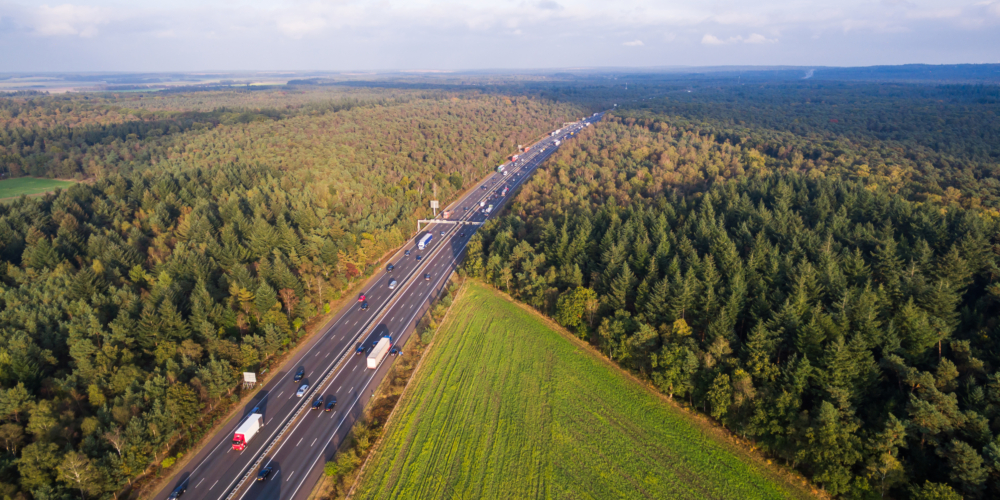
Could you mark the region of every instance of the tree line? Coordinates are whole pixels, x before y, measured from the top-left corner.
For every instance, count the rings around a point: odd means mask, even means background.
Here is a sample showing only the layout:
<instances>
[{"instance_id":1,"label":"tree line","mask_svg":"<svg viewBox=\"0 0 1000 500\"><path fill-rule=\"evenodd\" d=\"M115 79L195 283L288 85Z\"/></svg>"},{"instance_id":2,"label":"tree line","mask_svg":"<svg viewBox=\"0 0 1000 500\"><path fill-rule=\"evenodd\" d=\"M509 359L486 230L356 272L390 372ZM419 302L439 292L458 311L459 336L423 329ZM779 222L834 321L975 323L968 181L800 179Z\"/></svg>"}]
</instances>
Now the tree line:
<instances>
[{"instance_id":1,"label":"tree line","mask_svg":"<svg viewBox=\"0 0 1000 500\"><path fill-rule=\"evenodd\" d=\"M403 243L435 194L445 203L471 181L491 170L493 162L523 138L541 134L576 109L515 99L473 95L433 94L346 106L329 102L289 109L186 111L171 116L92 108L82 102L80 119L107 119L110 124L69 126L76 108L61 110L58 98L30 96L0 103L24 118L50 117L34 136L9 127L22 138L21 151L5 150L25 162L38 153L51 165L67 160L84 168L90 180L39 198L22 198L0 205L0 469L0 496L13 499L110 498L158 462L167 467L177 458L166 453L200 437L202 416L238 401L241 371L260 371L297 343L306 322L324 313L390 249ZM24 146L40 152L24 155ZM105 135L91 142L90 133Z\"/></svg>"},{"instance_id":2,"label":"tree line","mask_svg":"<svg viewBox=\"0 0 1000 500\"><path fill-rule=\"evenodd\" d=\"M465 269L544 312L595 345L611 359L656 385L664 393L706 413L734 432L753 441L767 453L800 470L828 492L842 497L983 498L1000 495L1000 391L997 348L1000 289L1000 222L988 211L962 207L956 200L933 203L911 200L902 190L830 169L792 168L754 149L699 133L699 127L662 117L647 121L611 117L559 151L520 191L508 214L485 225L470 242Z\"/></svg>"}]
</instances>

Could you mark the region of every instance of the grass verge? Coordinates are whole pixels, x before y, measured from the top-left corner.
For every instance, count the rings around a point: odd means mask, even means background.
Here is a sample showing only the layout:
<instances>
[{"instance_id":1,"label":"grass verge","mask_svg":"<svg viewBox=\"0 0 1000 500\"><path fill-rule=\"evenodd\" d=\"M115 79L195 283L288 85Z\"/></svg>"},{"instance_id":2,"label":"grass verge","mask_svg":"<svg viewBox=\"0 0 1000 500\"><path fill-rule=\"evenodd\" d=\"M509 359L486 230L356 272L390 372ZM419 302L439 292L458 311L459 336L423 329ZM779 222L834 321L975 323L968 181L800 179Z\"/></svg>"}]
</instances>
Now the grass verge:
<instances>
[{"instance_id":1,"label":"grass verge","mask_svg":"<svg viewBox=\"0 0 1000 500\"><path fill-rule=\"evenodd\" d=\"M353 498L734 498L810 498L809 490L786 480L758 458L723 439L700 421L607 362L584 344L554 330L545 319L478 282L470 281L436 337L407 393L360 480Z\"/></svg>"}]
</instances>

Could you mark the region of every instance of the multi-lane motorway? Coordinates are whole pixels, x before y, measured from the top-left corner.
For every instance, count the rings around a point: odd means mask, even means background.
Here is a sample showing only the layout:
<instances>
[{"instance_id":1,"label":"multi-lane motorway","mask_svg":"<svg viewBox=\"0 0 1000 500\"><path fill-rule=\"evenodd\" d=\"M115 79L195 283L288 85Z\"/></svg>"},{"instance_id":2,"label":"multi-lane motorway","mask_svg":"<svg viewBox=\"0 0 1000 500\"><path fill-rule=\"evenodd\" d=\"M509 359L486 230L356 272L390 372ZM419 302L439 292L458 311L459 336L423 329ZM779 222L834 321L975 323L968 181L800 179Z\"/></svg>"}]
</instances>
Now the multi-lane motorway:
<instances>
[{"instance_id":1,"label":"multi-lane motorway","mask_svg":"<svg viewBox=\"0 0 1000 500\"><path fill-rule=\"evenodd\" d=\"M426 230L434 235L431 245L418 251L415 237L387 261L395 266L390 273L384 268L366 283L363 293L370 308L362 310L359 303L351 303L343 309L266 384L244 411L226 423L178 476L153 498L157 500L165 499L174 491L186 490L182 499L305 499L321 475L323 463L332 458L395 358L388 355L377 369L367 369L365 355L354 355L359 341L368 345L385 335L391 335L395 345L404 345L433 298L440 294L459 263L459 257L478 226L454 224L431 224ZM578 122L536 143L515 162L506 165L507 175L495 173L449 207L451 221L482 222L496 213L537 166L556 149L555 140L563 141L584 126L584 122ZM232 432L255 410L264 416L264 426L242 451L232 450ZM321 394L327 402L334 396L338 402L332 412L311 409L311 403ZM260 467L271 467L272 472L266 481L255 481ZM311 386L303 397L296 397L296 391L303 382ZM293 376L301 367L305 374L301 382L293 382ZM487 215L480 206L481 201L495 208ZM389 279L395 279L399 284L391 291L388 286ZM600 113L584 120L591 123L603 117ZM498 195L504 186L511 187L506 196Z\"/></svg>"}]
</instances>

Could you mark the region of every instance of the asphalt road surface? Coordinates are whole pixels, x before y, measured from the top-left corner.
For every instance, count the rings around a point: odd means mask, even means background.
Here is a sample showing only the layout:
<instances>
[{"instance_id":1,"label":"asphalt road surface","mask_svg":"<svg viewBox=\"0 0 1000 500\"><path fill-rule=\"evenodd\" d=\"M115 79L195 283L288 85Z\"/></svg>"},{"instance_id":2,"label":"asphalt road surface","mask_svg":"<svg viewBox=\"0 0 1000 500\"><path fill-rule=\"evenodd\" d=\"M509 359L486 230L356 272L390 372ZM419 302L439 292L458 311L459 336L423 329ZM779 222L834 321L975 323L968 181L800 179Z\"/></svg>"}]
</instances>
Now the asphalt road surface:
<instances>
[{"instance_id":1,"label":"asphalt road surface","mask_svg":"<svg viewBox=\"0 0 1000 500\"><path fill-rule=\"evenodd\" d=\"M355 355L358 342L370 345L389 334L395 345L403 346L432 301L445 287L477 225L430 224L389 260L395 266L391 273L384 268L367 282L363 293L370 308L362 311L360 302L349 304L300 350L239 414L226 423L178 477L152 498L163 500L174 490L185 489L182 499L305 499L322 474L322 464L331 459L395 359L388 355L376 370L367 369L366 355ZM450 207L450 221L482 222L497 213L536 167L556 149L554 140L564 141L583 126L579 121L536 143L515 162L505 164L508 174L495 173ZM255 409L264 416L264 426L242 451L232 450L232 433ZM423 250L417 249L416 240L427 232L433 233L433 241ZM273 471L265 481L256 481L258 469L271 466ZM325 404L332 396L338 400L334 411L324 412ZM314 411L310 404L322 394L324 406ZM310 386L304 397L297 397L296 392L302 383ZM299 383L292 378L301 367L306 373ZM485 213L479 202L495 207L489 215ZM387 287L391 278L398 283L393 291ZM585 119L590 122L600 120L602 113ZM504 185L510 188L506 196L499 196Z\"/></svg>"}]
</instances>

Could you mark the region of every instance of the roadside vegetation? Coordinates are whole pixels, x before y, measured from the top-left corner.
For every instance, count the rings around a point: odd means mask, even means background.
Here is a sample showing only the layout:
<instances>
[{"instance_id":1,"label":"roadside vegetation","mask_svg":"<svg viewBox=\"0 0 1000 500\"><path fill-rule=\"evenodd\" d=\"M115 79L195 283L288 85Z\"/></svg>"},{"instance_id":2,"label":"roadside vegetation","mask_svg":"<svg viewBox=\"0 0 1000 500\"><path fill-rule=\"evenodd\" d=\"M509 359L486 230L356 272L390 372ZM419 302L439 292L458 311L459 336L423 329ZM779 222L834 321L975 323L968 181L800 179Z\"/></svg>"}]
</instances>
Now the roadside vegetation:
<instances>
[{"instance_id":1,"label":"roadside vegetation","mask_svg":"<svg viewBox=\"0 0 1000 500\"><path fill-rule=\"evenodd\" d=\"M606 363L588 349L555 332L533 315L476 281L470 281L438 333L382 442L372 457L353 498L700 498L791 498L807 496L801 490L771 475L745 454L707 435L688 415Z\"/></svg>"}]
</instances>

